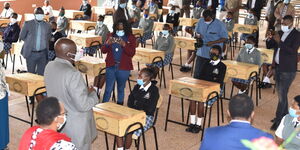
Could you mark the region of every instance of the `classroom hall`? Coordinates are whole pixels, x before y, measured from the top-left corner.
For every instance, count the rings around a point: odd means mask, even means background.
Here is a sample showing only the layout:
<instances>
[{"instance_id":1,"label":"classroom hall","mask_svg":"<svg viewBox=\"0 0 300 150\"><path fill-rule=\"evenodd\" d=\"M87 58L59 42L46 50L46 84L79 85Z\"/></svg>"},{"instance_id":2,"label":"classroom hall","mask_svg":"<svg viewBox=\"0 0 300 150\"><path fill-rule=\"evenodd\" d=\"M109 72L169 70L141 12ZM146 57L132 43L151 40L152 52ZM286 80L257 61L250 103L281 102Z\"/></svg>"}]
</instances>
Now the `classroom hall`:
<instances>
[{"instance_id":1,"label":"classroom hall","mask_svg":"<svg viewBox=\"0 0 300 150\"><path fill-rule=\"evenodd\" d=\"M210 127L225 126L231 123L231 119L229 115L229 104L231 97L242 92L250 97L253 102L254 115L250 122L252 126L275 137L279 137L276 130L279 125L279 121L275 129L271 130L279 99L277 86L273 74L268 85L264 75L264 64L271 64L276 62L273 50L266 45L268 35L279 36L281 51L285 48L291 51L285 59L289 60L283 68L290 68L297 67L294 78L289 86L283 88L289 88L287 95L289 109L292 104L296 104L294 98L300 95L300 70L299 63L300 49L299 44L295 47L282 46L286 32L282 32L284 23L273 28L272 32L268 32L269 25L268 18L271 4L275 7L282 6L273 0L257 0L262 4L258 17L255 0L153 0L100 0L0 0L0 10L2 10L0 21L0 34L2 38L0 46L4 50L0 54L0 61L2 65L0 69L0 88L4 87L9 91L8 96L4 97L8 103L0 103L0 118L8 116L8 129L5 122L0 121L1 132L9 132L9 143L3 149L15 150L19 149L22 136L30 127L39 125L36 114L36 108L47 95L53 96L69 87L77 90L65 92L71 100L72 94L82 98L82 102L65 103L66 122L76 123L67 119L74 119L73 109L86 106L85 101L92 99L80 97L91 90L97 99L95 107L85 111L93 114L90 119L95 119L95 123L79 132L90 131L90 127L95 127L97 131L89 134L96 135L88 149L95 150L117 149L116 142L116 137L123 137L128 126L137 122L144 126L148 112L142 110L138 111L129 107L130 95L136 96L133 92L137 90L135 86L146 89L140 82L140 78L144 78L139 71L154 64L160 67L154 82L148 81L157 86L159 96L154 114L155 129L151 127L144 132L145 142L142 137L133 141L130 149L145 149L152 150L156 149L171 150L199 150L202 144L204 130ZM212 48L207 45L210 41L203 38L195 38L201 32L205 32L199 24L209 27L202 15L206 10L210 10L211 15L215 15L215 19L211 18L213 23L219 20L220 26L215 28L214 34L218 35L223 27L226 31L227 40L220 42L226 46L218 56L227 67L226 73L222 80L221 94L219 83L195 79L194 75L197 65L195 58L186 68L187 53L194 53L195 57L207 54L199 53L200 47ZM78 82L73 78L57 79L49 76L61 77L70 70L59 70L60 72L48 72L51 64L53 71L63 67L53 63L59 56L53 43L60 40L54 36L59 32L60 38L65 37L74 41L77 47L71 59L67 58L71 52L66 53L66 60L74 63L74 70L79 71L81 76L77 76ZM47 53L47 58L56 51L56 58L47 62L45 73L38 73L38 66L35 73L30 73L27 62L32 62L24 49L25 42L31 42L26 48L40 46L52 49L52 53ZM117 39L120 26L116 25L116 33L111 33L114 29L114 20L122 15L127 19L127 23L121 20L123 29L129 27L138 44L130 44L135 50L135 55L129 57L130 61L122 65L123 56L117 52L127 52L125 46L120 41L130 41L131 37ZM125 86L123 94L119 94L119 84L108 76L101 90L95 86L101 82L95 76L104 76L111 72L109 61L117 58L122 59L114 62L118 66L126 68L132 64L133 69L120 73L119 76L128 76L124 82ZM201 124L202 129L196 133L186 131L191 121L190 108L190 101L204 104L205 115ZM10 42L10 47L6 51L5 35L14 15L3 17L7 2L17 15L14 22L20 26L20 34L15 42ZM293 9L293 24L287 26L292 26L298 34L293 37L295 42L287 43L296 45L300 38L300 0L278 0L284 4L288 1ZM249 42L249 37L254 37L251 42L253 47L259 54L259 65L237 62L243 50L246 55L252 53L245 50ZM24 23L38 20L35 9L46 5L42 21L49 31L39 29L40 25L34 28L27 24L27 40L24 32ZM232 26L231 31L227 31L228 15L227 10L233 5L234 1L240 5L236 12L232 14L232 22L235 16L239 19ZM173 47L171 59L165 64L169 56L154 47L163 47L164 40L171 37L173 41L167 48ZM246 92L234 86L232 80L238 78L249 80L246 85ZM142 9L137 16L140 21L136 25L136 19L130 18L134 3ZM59 20L62 16L62 6L67 25L64 30L60 30ZM129 12L118 16L114 16L123 1L127 4L123 9ZM299 142L300 127L295 124L295 134L294 139L288 142ZM41 38L46 33L50 34L49 42L32 42ZM294 117L300 124L300 100ZM101 36L98 27L107 26L107 34ZM38 32L39 37L28 37L31 29ZM205 144L218 145L228 145L228 143L210 141ZM120 45L107 46L107 37ZM276 144L276 139L272 139L269 144L275 147L271 150L279 150ZM168 22L170 16L174 18L178 14L177 23ZM194 12L202 9L199 18L194 18ZM214 60L209 51L207 55L213 67ZM105 87L111 87L111 96L107 95ZM146 31L150 23L152 24L148 38ZM287 150L300 149L298 144L292 148L286 147ZM114 52L103 52L112 47L116 48ZM38 55L44 52L37 51L37 54L32 50L30 55ZM154 5L159 8L152 14L151 9ZM84 11L89 4L90 8L90 14ZM286 5L285 13L289 13L290 7ZM62 129L75 125L67 123ZM70 80L66 87L58 87ZM284 20L292 21L281 16L280 22ZM45 13L48 9L51 5L51 13ZM53 21L57 27L56 30L51 31L54 27ZM216 8L212 8L216 1L218 2ZM217 100L210 102L217 94ZM85 87L76 88L83 83ZM188 8L190 17L185 13ZM9 86L2 86L1 82L5 83ZM84 121L84 116L77 116ZM141 128L134 125L134 130ZM253 17L255 23L251 22L251 17ZM166 36L164 30L169 30ZM292 63L297 56L297 62ZM81 105L76 108L71 105ZM147 23L141 25L142 20ZM265 75L269 75L271 68ZM238 141L237 147L242 144ZM0 89L0 102L2 94ZM275 8L271 13L276 13ZM290 109L285 114L291 113ZM122 96L124 101L120 103ZM33 95L36 100L32 101ZM180 16L183 11L185 15ZM87 93L89 97L93 94ZM279 20L275 19L273 23Z\"/></svg>"}]
</instances>

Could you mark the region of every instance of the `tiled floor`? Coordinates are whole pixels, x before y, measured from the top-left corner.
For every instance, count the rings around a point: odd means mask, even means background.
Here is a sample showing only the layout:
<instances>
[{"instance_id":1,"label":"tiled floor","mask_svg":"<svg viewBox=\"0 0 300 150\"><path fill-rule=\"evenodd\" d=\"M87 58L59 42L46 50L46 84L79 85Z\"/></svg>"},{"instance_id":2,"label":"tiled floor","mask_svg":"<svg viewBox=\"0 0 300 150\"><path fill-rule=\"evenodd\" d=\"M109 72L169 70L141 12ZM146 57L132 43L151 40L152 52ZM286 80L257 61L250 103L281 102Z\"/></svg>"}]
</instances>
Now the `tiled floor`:
<instances>
[{"instance_id":1,"label":"tiled floor","mask_svg":"<svg viewBox=\"0 0 300 150\"><path fill-rule=\"evenodd\" d=\"M185 132L185 127L181 126L171 123L168 124L168 129L166 133L164 129L166 114L167 107L168 89L168 83L166 88L160 88L160 95L162 95L164 99L163 103L159 112L158 120L156 126L157 128L159 148L163 150L195 150L199 148L200 142L200 134L194 134ZM264 130L273 134L275 133L269 130L271 124L270 120L274 117L278 99L276 94L273 94L272 89L263 89L262 92L262 99L260 99L258 107L255 107L255 119L253 123L254 126ZM11 118L10 119L10 141L9 148L12 150L16 150L20 139L25 130L29 128L29 125ZM30 120L27 114L26 105L24 100L24 96L12 92L9 98L9 105L10 113L24 118ZM181 121L181 107L180 99L176 98L173 98L172 101L170 114L170 118L176 120ZM298 72L295 80L290 88L289 97L290 102L293 97L299 94L300 84L300 77ZM92 149L94 150L98 149L103 150L105 149L105 143L104 134L99 131L97 139L93 142ZM153 131L149 130L151 131L146 132L146 138L147 148L151 150L155 148L154 140ZM175 78L186 76L190 76L190 73L182 73L179 71L179 67L174 67ZM225 122L221 124L223 125L229 122L228 121L226 113L228 101L225 101L224 104ZM25 69L24 60L21 66L18 58L17 60L17 69ZM178 49L176 49L174 60L175 63L179 63L179 58ZM188 102L186 101L184 102L185 114L185 120L187 114L188 106ZM167 81L170 80L171 76L170 72L166 69L166 73ZM109 136L109 145L112 149L113 136ZM212 126L216 126L216 117L217 116L213 115ZM11 73L11 64L10 64L6 73L9 74ZM227 87L227 95L229 95L231 83ZM126 98L128 95L129 91L127 85L126 90ZM185 60L185 51L183 51L183 60ZM263 37L264 32L262 30L260 37ZM264 42L260 41L260 45L264 46ZM215 112L215 106L212 111ZM132 73L135 74L136 70Z\"/></svg>"}]
</instances>

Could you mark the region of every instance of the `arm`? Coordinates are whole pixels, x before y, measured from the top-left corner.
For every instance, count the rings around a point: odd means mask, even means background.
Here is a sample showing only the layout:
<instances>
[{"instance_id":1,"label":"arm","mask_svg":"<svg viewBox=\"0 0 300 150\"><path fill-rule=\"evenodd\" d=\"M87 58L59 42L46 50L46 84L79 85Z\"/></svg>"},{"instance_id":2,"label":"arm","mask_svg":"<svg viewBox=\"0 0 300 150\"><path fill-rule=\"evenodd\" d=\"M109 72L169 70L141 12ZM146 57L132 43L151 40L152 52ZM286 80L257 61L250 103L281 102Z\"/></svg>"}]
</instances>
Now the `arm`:
<instances>
[{"instance_id":1,"label":"arm","mask_svg":"<svg viewBox=\"0 0 300 150\"><path fill-rule=\"evenodd\" d=\"M292 42L292 45L288 45L284 42L280 41L278 45L278 47L283 51L280 53L292 54L296 53L294 52L297 51L300 45L300 40L299 35L300 37L299 31L297 35L296 34L293 41L295 42Z\"/></svg>"},{"instance_id":2,"label":"arm","mask_svg":"<svg viewBox=\"0 0 300 150\"><path fill-rule=\"evenodd\" d=\"M135 85L134 88L128 97L128 99L127 106L131 108L134 108L134 99L135 101L133 94L134 91L135 93L138 89L138 85Z\"/></svg>"},{"instance_id":3,"label":"arm","mask_svg":"<svg viewBox=\"0 0 300 150\"><path fill-rule=\"evenodd\" d=\"M144 105L145 107L144 106L145 110L144 111L148 114L154 112L155 112L157 103L159 98L159 92L157 87L155 87L153 91L152 90L150 96L149 100L146 100Z\"/></svg>"},{"instance_id":4,"label":"arm","mask_svg":"<svg viewBox=\"0 0 300 150\"><path fill-rule=\"evenodd\" d=\"M219 82L221 86L223 84L226 73L227 68L225 64L224 67L223 66L220 70L220 73L218 74L216 82L217 80L218 84Z\"/></svg>"},{"instance_id":5,"label":"arm","mask_svg":"<svg viewBox=\"0 0 300 150\"><path fill-rule=\"evenodd\" d=\"M219 39L215 41L210 41L206 44L209 46L213 46L212 45L220 43L224 43L228 38L228 33L226 27L224 23L220 22L220 27L221 25L220 30L220 32L218 34L220 38L221 39Z\"/></svg>"},{"instance_id":6,"label":"arm","mask_svg":"<svg viewBox=\"0 0 300 150\"><path fill-rule=\"evenodd\" d=\"M128 41L123 48L124 48L124 53L130 57L133 57L135 55L136 47L136 38L132 35L128 35Z\"/></svg>"},{"instance_id":7,"label":"arm","mask_svg":"<svg viewBox=\"0 0 300 150\"><path fill-rule=\"evenodd\" d=\"M91 110L98 102L98 100L96 92L94 91L90 93L89 94L84 80L82 77L81 73L78 71L79 72L74 72L70 78L69 82L67 86L67 91L71 98L73 103L77 109L77 110L81 112L85 112Z\"/></svg>"},{"instance_id":8,"label":"arm","mask_svg":"<svg viewBox=\"0 0 300 150\"><path fill-rule=\"evenodd\" d=\"M18 25L12 34L11 41L9 42L17 42L19 37L20 31L20 29Z\"/></svg>"},{"instance_id":9,"label":"arm","mask_svg":"<svg viewBox=\"0 0 300 150\"><path fill-rule=\"evenodd\" d=\"M276 18L277 19L281 19L280 11L281 5L282 4L278 4L276 9L275 10L274 15Z\"/></svg>"},{"instance_id":10,"label":"arm","mask_svg":"<svg viewBox=\"0 0 300 150\"><path fill-rule=\"evenodd\" d=\"M108 34L106 40L104 44L102 44L101 49L102 53L106 54L107 52L111 51L111 45L107 44L108 43L108 39L109 41L112 36L112 34Z\"/></svg>"},{"instance_id":11,"label":"arm","mask_svg":"<svg viewBox=\"0 0 300 150\"><path fill-rule=\"evenodd\" d=\"M23 27L20 33L20 35L19 39L23 41L25 40L29 31L28 26L28 22L25 22Z\"/></svg>"}]
</instances>

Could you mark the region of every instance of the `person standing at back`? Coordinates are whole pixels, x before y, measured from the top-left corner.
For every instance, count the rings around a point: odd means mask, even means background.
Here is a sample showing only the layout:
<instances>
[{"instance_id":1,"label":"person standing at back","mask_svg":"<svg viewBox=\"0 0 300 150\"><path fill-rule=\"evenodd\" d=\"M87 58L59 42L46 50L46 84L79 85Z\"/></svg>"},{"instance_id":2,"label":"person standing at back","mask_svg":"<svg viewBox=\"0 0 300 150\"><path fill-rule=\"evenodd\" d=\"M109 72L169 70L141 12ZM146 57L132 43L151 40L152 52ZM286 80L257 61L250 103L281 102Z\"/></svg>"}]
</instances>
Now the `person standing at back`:
<instances>
[{"instance_id":1,"label":"person standing at back","mask_svg":"<svg viewBox=\"0 0 300 150\"><path fill-rule=\"evenodd\" d=\"M91 6L88 2L88 0L83 0L82 3L82 5L81 5L79 10L84 12L84 14L82 20L90 20L91 18L92 13Z\"/></svg>"},{"instance_id":2,"label":"person standing at back","mask_svg":"<svg viewBox=\"0 0 300 150\"><path fill-rule=\"evenodd\" d=\"M53 9L51 5L48 3L50 3L49 0L45 0L44 2L44 6L42 8L44 12L45 15L49 17L49 22L53 22L55 18L54 19L53 13Z\"/></svg>"},{"instance_id":3,"label":"person standing at back","mask_svg":"<svg viewBox=\"0 0 300 150\"><path fill-rule=\"evenodd\" d=\"M45 67L48 61L47 57L49 48L49 43L51 36L51 25L44 21L44 13L42 8L40 7L39 7L34 10L35 19L28 21L25 22L21 31L20 36L20 40L24 41L24 44L21 51L22 56L26 59L27 69L28 72L40 75L43 75Z\"/></svg>"}]
</instances>

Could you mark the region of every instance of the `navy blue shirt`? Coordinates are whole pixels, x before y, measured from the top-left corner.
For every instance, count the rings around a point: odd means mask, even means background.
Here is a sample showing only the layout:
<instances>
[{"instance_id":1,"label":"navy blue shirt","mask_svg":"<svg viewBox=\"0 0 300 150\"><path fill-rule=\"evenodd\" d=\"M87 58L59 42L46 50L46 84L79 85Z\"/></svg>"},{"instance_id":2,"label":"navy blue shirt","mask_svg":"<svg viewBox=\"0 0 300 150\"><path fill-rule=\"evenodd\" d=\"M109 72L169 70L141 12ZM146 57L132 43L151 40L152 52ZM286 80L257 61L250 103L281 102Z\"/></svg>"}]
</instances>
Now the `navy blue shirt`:
<instances>
[{"instance_id":1,"label":"navy blue shirt","mask_svg":"<svg viewBox=\"0 0 300 150\"><path fill-rule=\"evenodd\" d=\"M119 62L121 61L121 57L123 52L123 50L122 46L118 43L113 43L112 46L113 53L114 59L115 62ZM118 38L120 38L124 41L127 42L128 40L127 36L125 35L121 37ZM119 36L114 35L113 37L117 38Z\"/></svg>"}]
</instances>

